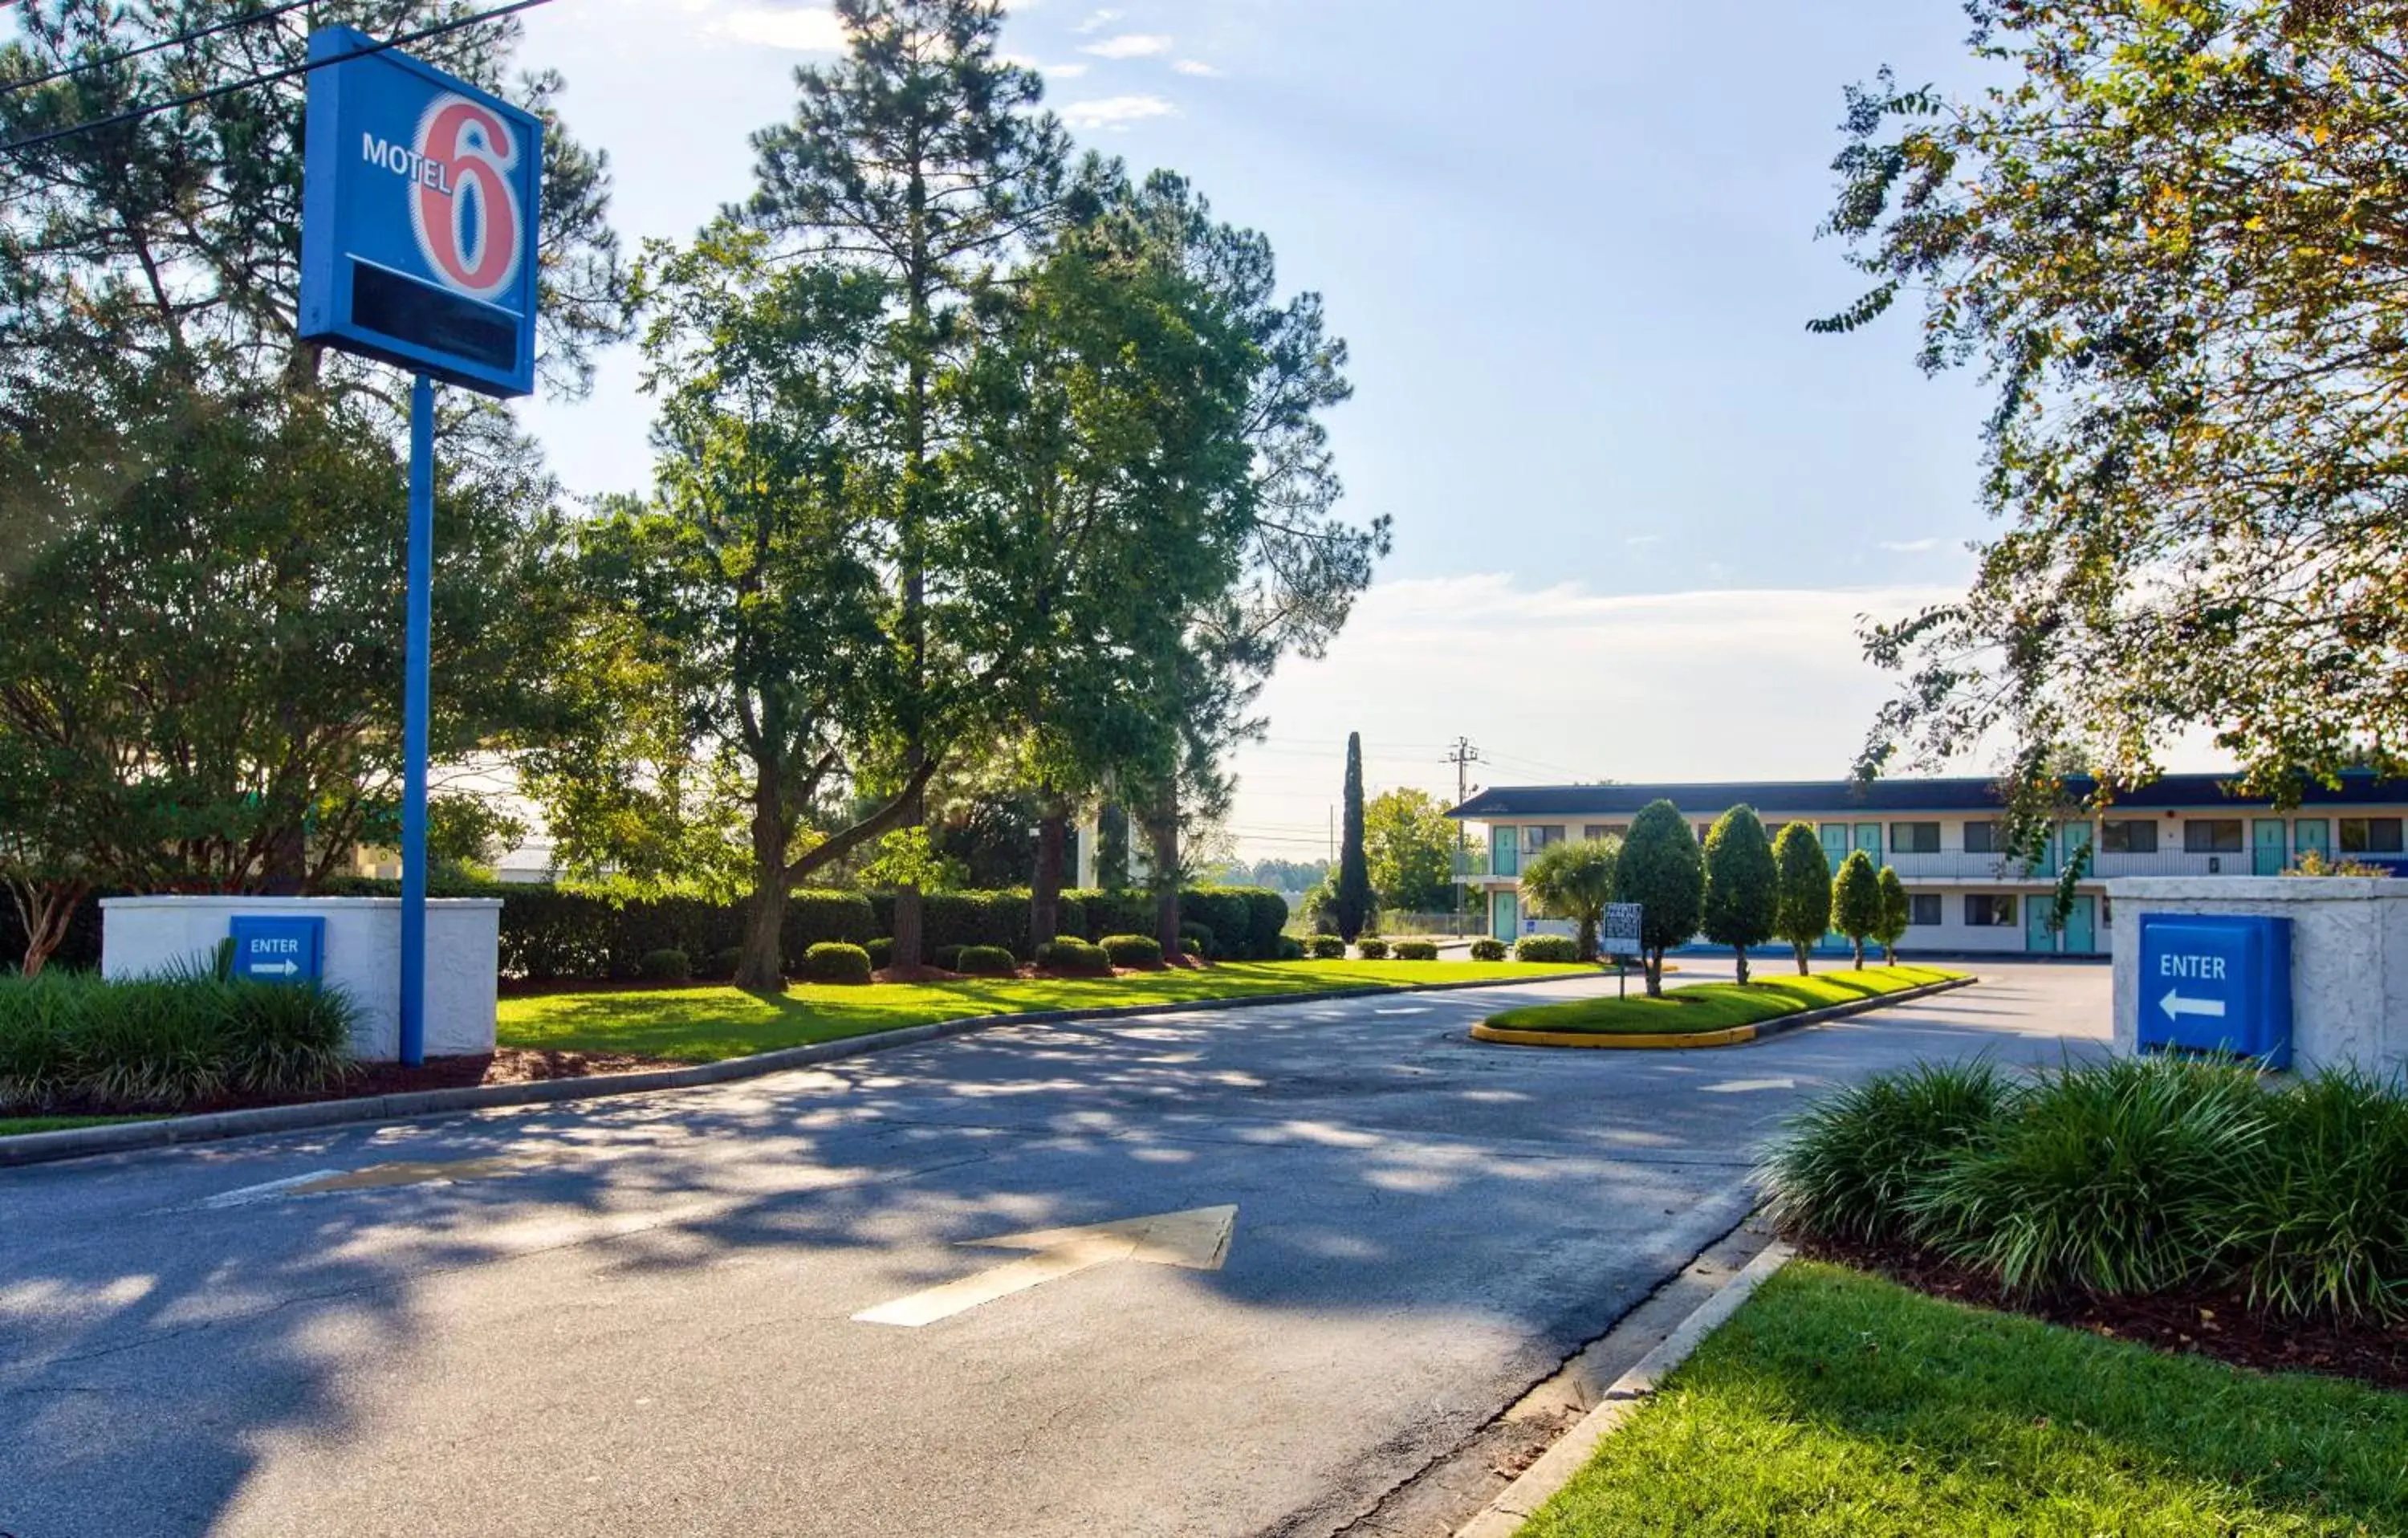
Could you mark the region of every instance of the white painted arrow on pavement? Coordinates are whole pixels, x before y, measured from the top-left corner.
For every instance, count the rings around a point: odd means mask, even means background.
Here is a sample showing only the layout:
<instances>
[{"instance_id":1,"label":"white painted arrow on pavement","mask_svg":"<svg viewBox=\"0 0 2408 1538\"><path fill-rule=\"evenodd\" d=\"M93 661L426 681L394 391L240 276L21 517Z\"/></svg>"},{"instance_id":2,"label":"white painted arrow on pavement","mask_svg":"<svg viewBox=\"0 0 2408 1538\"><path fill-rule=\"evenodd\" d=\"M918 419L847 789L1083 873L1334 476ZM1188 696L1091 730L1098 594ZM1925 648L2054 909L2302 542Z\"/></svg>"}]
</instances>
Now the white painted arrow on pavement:
<instances>
[{"instance_id":1,"label":"white painted arrow on pavement","mask_svg":"<svg viewBox=\"0 0 2408 1538\"><path fill-rule=\"evenodd\" d=\"M2223 1018L2227 1013L2225 1004L2222 1000L2187 998L2179 994L2177 990L2170 989L2159 1002L2170 1021L2177 1021L2186 1014L2210 1018Z\"/></svg>"},{"instance_id":2,"label":"white painted arrow on pavement","mask_svg":"<svg viewBox=\"0 0 2408 1538\"><path fill-rule=\"evenodd\" d=\"M979 1305L1099 1265L1125 1259L1199 1270L1220 1270L1226 1258L1238 1210L1232 1203L1082 1227L1040 1230L972 1242L979 1246L1035 1251L1028 1257L855 1314L854 1321L915 1328L938 1321Z\"/></svg>"}]
</instances>

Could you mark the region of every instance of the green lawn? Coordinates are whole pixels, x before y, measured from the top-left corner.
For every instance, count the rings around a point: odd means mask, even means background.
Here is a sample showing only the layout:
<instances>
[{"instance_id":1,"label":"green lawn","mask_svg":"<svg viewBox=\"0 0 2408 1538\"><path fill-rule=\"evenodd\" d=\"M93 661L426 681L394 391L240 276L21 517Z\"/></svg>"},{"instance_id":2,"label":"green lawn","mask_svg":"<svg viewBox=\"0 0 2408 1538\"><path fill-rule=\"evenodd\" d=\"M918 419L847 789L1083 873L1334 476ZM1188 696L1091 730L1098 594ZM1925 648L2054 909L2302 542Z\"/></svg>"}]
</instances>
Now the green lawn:
<instances>
[{"instance_id":1,"label":"green lawn","mask_svg":"<svg viewBox=\"0 0 2408 1538\"><path fill-rule=\"evenodd\" d=\"M1089 980L964 980L940 984L843 985L795 985L776 996L713 987L515 997L500 1000L498 1039L504 1046L630 1054L687 1062L709 1061L944 1020L1018 1012L1182 1002L1264 994L1402 986L1416 983L1520 981L1598 974L1595 967L1500 962L1297 961L1218 964L1201 970L1176 970Z\"/></svg>"},{"instance_id":2,"label":"green lawn","mask_svg":"<svg viewBox=\"0 0 2408 1538\"><path fill-rule=\"evenodd\" d=\"M1939 1301L1839 1267L1794 1261L1715 1334L1652 1401L1606 1440L1592 1463L1523 1528L1520 1538L1620 1538L1635 1534L1805 1538L2120 1538L2408 1533L2408 1397L2306 1375L2266 1376Z\"/></svg>"},{"instance_id":3,"label":"green lawn","mask_svg":"<svg viewBox=\"0 0 2408 1538\"><path fill-rule=\"evenodd\" d=\"M1619 1034L1693 1034L1751 1024L1964 976L1961 972L1928 967L1898 966L1820 973L1806 977L1771 974L1758 966L1750 984L1699 984L1670 989L1659 998L1610 996L1506 1011L1487 1019L1488 1026L1510 1029Z\"/></svg>"},{"instance_id":4,"label":"green lawn","mask_svg":"<svg viewBox=\"0 0 2408 1538\"><path fill-rule=\"evenodd\" d=\"M155 1119L156 1117L135 1115L111 1116L104 1115L42 1115L38 1116L0 1116L0 1137L20 1135Z\"/></svg>"}]
</instances>

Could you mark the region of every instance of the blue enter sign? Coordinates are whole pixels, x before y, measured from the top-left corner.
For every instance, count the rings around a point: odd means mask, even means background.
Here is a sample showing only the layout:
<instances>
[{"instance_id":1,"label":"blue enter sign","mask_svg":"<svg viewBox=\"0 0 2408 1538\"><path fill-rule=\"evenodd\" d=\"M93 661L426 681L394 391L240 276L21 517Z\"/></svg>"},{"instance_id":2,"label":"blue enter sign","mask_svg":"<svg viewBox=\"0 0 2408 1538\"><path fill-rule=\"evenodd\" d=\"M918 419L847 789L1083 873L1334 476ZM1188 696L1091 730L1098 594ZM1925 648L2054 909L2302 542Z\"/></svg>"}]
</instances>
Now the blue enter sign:
<instances>
[{"instance_id":1,"label":"blue enter sign","mask_svg":"<svg viewBox=\"0 0 2408 1538\"><path fill-rule=\"evenodd\" d=\"M241 915L231 918L230 930L233 947L232 973L238 979L286 984L314 983L322 976L325 919L315 916Z\"/></svg>"},{"instance_id":2,"label":"blue enter sign","mask_svg":"<svg viewBox=\"0 0 2408 1538\"><path fill-rule=\"evenodd\" d=\"M2228 1053L2258 1059L2271 1068L2287 1067L2291 1043L2290 927L2288 919L2254 915L2191 915L2147 913L2141 915L2139 1041L2140 1047Z\"/></svg>"}]
</instances>

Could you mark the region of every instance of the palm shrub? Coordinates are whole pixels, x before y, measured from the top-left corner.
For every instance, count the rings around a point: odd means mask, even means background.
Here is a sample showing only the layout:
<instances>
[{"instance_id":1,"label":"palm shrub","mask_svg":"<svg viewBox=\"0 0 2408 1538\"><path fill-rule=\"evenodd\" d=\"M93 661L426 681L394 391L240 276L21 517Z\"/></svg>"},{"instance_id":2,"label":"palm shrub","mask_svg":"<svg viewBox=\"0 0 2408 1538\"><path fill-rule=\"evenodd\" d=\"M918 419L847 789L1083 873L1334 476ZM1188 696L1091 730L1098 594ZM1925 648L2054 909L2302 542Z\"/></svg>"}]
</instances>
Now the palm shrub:
<instances>
[{"instance_id":1,"label":"palm shrub","mask_svg":"<svg viewBox=\"0 0 2408 1538\"><path fill-rule=\"evenodd\" d=\"M1853 943L1855 969L1864 969L1866 941L1879 930L1883 922L1883 906L1878 871L1866 850L1857 850L1847 855L1831 882L1832 925Z\"/></svg>"},{"instance_id":2,"label":"palm shrub","mask_svg":"<svg viewBox=\"0 0 2408 1538\"><path fill-rule=\"evenodd\" d=\"M1785 825L1773 843L1779 884L1775 935L1791 944L1799 975L1809 975L1811 952L1830 927L1833 871L1813 826L1800 821Z\"/></svg>"},{"instance_id":3,"label":"palm shrub","mask_svg":"<svg viewBox=\"0 0 2408 1538\"><path fill-rule=\"evenodd\" d=\"M1749 980L1748 949L1773 939L1779 908L1779 872L1770 840L1755 809L1743 805L1730 808L1711 827L1702 850L1705 884L1700 929L1708 941L1731 946L1736 954L1736 981L1744 985Z\"/></svg>"},{"instance_id":4,"label":"palm shrub","mask_svg":"<svg viewBox=\"0 0 2408 1538\"><path fill-rule=\"evenodd\" d=\"M1530 935L1517 941L1514 947L1515 959L1524 962L1569 963L1581 959L1577 947L1572 938L1557 935Z\"/></svg>"},{"instance_id":5,"label":"palm shrub","mask_svg":"<svg viewBox=\"0 0 2408 1538\"><path fill-rule=\"evenodd\" d=\"M1914 1238L2017 1289L2128 1294L2223 1281L2230 1274L2230 1215L2241 1205L2266 1148L2270 1126L2267 1100L2251 1071L2229 1063L2149 1056L2048 1072L2017 1099L2014 1112L1944 1158L1907 1193L1903 1203Z\"/></svg>"},{"instance_id":6,"label":"palm shrub","mask_svg":"<svg viewBox=\"0 0 2408 1538\"><path fill-rule=\"evenodd\" d=\"M1885 1243L1907 1237L1906 1208L1935 1172L1969 1141L1988 1134L2014 1105L2015 1085L1985 1059L1969 1062L1925 1064L1899 1072L1876 1075L1825 1097L1791 1119L1759 1173L1774 1216L1784 1227L1857 1242Z\"/></svg>"},{"instance_id":7,"label":"palm shrub","mask_svg":"<svg viewBox=\"0 0 2408 1538\"><path fill-rule=\"evenodd\" d=\"M1577 959L1595 959L1604 909L1614 898L1615 871L1620 844L1608 839L1550 843L1527 860L1521 876L1521 891L1542 915L1573 920L1577 930Z\"/></svg>"},{"instance_id":8,"label":"palm shrub","mask_svg":"<svg viewBox=\"0 0 2408 1538\"><path fill-rule=\"evenodd\" d=\"M2309 1079L2271 1095L2265 1154L2239 1194L2230 1242L2254 1300L2281 1313L2396 1320L2408 1314L2408 1102L2400 1085L2347 1071Z\"/></svg>"},{"instance_id":9,"label":"palm shrub","mask_svg":"<svg viewBox=\"0 0 2408 1538\"><path fill-rule=\"evenodd\" d=\"M1469 950L1470 958L1475 961L1500 962L1506 959L1508 953L1504 942L1492 937L1483 937L1472 941Z\"/></svg>"}]
</instances>

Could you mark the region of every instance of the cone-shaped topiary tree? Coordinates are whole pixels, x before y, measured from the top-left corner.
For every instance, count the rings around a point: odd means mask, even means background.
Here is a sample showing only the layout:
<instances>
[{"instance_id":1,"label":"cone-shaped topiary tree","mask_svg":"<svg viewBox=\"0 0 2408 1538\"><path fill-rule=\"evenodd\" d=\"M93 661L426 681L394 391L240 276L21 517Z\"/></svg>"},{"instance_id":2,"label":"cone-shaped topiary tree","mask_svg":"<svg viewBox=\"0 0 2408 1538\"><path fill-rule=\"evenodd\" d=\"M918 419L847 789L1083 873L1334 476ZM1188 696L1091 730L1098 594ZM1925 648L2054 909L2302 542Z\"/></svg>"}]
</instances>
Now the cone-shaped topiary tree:
<instances>
[{"instance_id":1,"label":"cone-shaped topiary tree","mask_svg":"<svg viewBox=\"0 0 2408 1538\"><path fill-rule=\"evenodd\" d=\"M1878 879L1881 899L1881 927L1874 931L1874 937L1882 946L1885 965L1896 965L1896 945L1905 935L1912 923L1912 906L1908 890L1893 867L1885 866L1879 870Z\"/></svg>"},{"instance_id":2,"label":"cone-shaped topiary tree","mask_svg":"<svg viewBox=\"0 0 2408 1538\"><path fill-rule=\"evenodd\" d=\"M1785 825L1773 845L1780 888L1774 934L1791 943L1800 976L1810 974L1810 951L1830 928L1833 872L1813 826L1803 822Z\"/></svg>"},{"instance_id":3,"label":"cone-shaped topiary tree","mask_svg":"<svg viewBox=\"0 0 2408 1538\"><path fill-rule=\"evenodd\" d=\"M1365 848L1365 808L1359 733L1349 733L1343 795L1341 844L1335 887L1334 915L1340 937L1351 944L1364 929L1375 906Z\"/></svg>"},{"instance_id":4,"label":"cone-shaped topiary tree","mask_svg":"<svg viewBox=\"0 0 2408 1538\"><path fill-rule=\"evenodd\" d=\"M1693 830L1672 801L1661 799L1648 804L1634 818L1615 865L1615 900L1642 904L1641 939L1647 994L1660 997L1663 953L1668 947L1687 942L1698 930L1706 881L1700 853Z\"/></svg>"},{"instance_id":5,"label":"cone-shaped topiary tree","mask_svg":"<svg viewBox=\"0 0 2408 1538\"><path fill-rule=\"evenodd\" d=\"M1833 925L1852 941L1855 967L1861 970L1865 963L1865 941L1878 933L1883 924L1883 903L1879 873L1866 850L1856 850L1844 859L1831 884Z\"/></svg>"},{"instance_id":6,"label":"cone-shaped topiary tree","mask_svg":"<svg viewBox=\"0 0 2408 1538\"><path fill-rule=\"evenodd\" d=\"M1779 906L1779 875L1770 841L1755 809L1742 805L1728 810L1711 828L1702 852L1706 883L1700 930L1710 941L1733 946L1737 956L1737 981L1743 985L1749 981L1748 947L1768 942L1774 936Z\"/></svg>"}]
</instances>

